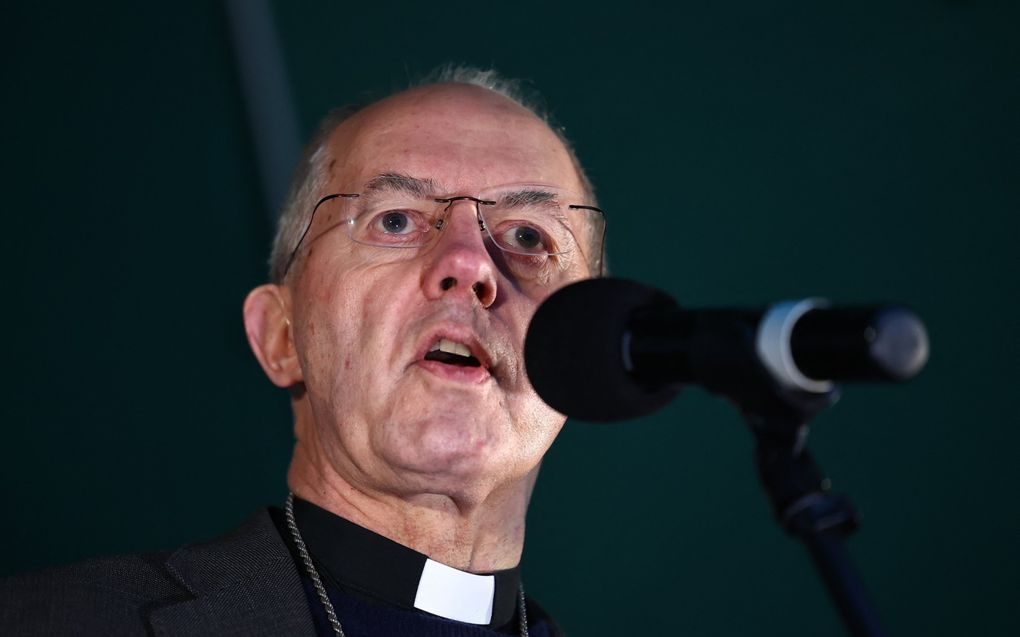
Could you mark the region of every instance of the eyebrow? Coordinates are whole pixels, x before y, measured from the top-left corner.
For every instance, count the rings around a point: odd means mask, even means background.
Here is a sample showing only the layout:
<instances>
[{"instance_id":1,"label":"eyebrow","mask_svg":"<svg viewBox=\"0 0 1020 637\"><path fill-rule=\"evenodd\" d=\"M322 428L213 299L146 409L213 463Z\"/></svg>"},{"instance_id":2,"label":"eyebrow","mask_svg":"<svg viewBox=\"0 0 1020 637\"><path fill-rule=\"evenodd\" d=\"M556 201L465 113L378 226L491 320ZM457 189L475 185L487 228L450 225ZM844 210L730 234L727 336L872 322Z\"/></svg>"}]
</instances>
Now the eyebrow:
<instances>
[{"instance_id":1,"label":"eyebrow","mask_svg":"<svg viewBox=\"0 0 1020 637\"><path fill-rule=\"evenodd\" d=\"M507 192L502 195L502 203L507 206L512 207L535 204L551 203L555 203L557 198L556 194L545 190L530 188Z\"/></svg>"},{"instance_id":2,"label":"eyebrow","mask_svg":"<svg viewBox=\"0 0 1020 637\"><path fill-rule=\"evenodd\" d=\"M551 213L551 217L569 230L569 224L568 217L558 205L558 197L556 193L538 188L522 188L522 189L510 191L502 194L501 201L502 205L508 208L512 208L538 204L546 204Z\"/></svg>"},{"instance_id":3,"label":"eyebrow","mask_svg":"<svg viewBox=\"0 0 1020 637\"><path fill-rule=\"evenodd\" d=\"M369 192L376 192L385 191L398 192L418 197L425 197L434 196L439 189L437 183L431 179L422 179L399 173L388 172L379 174L367 182L365 190Z\"/></svg>"}]
</instances>

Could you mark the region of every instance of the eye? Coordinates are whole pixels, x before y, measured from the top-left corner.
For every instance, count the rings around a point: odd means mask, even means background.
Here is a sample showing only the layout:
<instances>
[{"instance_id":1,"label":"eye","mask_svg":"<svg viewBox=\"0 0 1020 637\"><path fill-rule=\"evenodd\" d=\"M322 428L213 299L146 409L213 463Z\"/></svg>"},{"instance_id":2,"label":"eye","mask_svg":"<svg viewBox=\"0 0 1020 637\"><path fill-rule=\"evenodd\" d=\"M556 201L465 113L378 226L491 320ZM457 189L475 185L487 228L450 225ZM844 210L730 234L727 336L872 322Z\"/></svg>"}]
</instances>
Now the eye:
<instances>
[{"instance_id":1,"label":"eye","mask_svg":"<svg viewBox=\"0 0 1020 637\"><path fill-rule=\"evenodd\" d=\"M383 213L377 220L378 229L387 234L399 235L412 233L417 229L409 214L403 211L394 210Z\"/></svg>"},{"instance_id":2,"label":"eye","mask_svg":"<svg viewBox=\"0 0 1020 637\"><path fill-rule=\"evenodd\" d=\"M546 253L548 249L543 238L543 233L537 228L526 225L516 225L502 230L498 237L500 243L511 250L518 251L530 254Z\"/></svg>"},{"instance_id":3,"label":"eye","mask_svg":"<svg viewBox=\"0 0 1020 637\"><path fill-rule=\"evenodd\" d=\"M358 217L351 228L352 237L356 241L372 245L399 247L411 247L423 245L427 240L431 226L426 216L413 208L385 206L377 211L370 211Z\"/></svg>"}]
</instances>

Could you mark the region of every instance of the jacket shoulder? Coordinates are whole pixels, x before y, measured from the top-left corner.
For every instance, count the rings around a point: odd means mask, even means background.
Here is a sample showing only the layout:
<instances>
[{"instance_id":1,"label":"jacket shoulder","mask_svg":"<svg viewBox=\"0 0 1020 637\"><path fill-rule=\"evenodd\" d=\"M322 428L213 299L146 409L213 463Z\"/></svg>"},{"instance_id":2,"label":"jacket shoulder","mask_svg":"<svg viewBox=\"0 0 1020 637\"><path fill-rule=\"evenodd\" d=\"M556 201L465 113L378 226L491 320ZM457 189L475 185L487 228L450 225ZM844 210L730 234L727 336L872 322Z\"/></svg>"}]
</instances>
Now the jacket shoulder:
<instances>
[{"instance_id":1,"label":"jacket shoulder","mask_svg":"<svg viewBox=\"0 0 1020 637\"><path fill-rule=\"evenodd\" d=\"M302 583L287 548L267 510L263 509L250 516L240 527L220 538L183 547L172 552L116 556L87 561L0 581L0 635L99 635L115 637L140 635L209 636L254 636L315 634Z\"/></svg>"}]
</instances>

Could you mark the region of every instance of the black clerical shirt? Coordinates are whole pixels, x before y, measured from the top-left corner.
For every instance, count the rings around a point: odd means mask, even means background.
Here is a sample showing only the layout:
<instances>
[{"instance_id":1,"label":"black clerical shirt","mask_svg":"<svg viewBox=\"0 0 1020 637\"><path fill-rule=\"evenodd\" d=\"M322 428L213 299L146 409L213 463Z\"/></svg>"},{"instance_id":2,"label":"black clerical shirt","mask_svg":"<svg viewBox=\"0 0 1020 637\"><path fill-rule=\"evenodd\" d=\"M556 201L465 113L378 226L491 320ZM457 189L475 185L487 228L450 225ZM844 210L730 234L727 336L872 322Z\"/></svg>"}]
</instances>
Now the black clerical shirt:
<instances>
[{"instance_id":1,"label":"black clerical shirt","mask_svg":"<svg viewBox=\"0 0 1020 637\"><path fill-rule=\"evenodd\" d=\"M486 624L464 622L437 616L415 607L419 585L426 586L426 566L449 569L431 561L426 556L301 499L294 498L295 521L344 630L351 637L374 635L433 635L449 637L491 637L502 634L518 635L518 595L520 576L518 568L491 573L494 583L490 621ZM272 519L291 552L304 584L311 612L320 635L334 635L332 628L287 527L283 510L271 509ZM528 601L529 634L535 637L547 637L560 633L551 620L535 603Z\"/></svg>"}]
</instances>

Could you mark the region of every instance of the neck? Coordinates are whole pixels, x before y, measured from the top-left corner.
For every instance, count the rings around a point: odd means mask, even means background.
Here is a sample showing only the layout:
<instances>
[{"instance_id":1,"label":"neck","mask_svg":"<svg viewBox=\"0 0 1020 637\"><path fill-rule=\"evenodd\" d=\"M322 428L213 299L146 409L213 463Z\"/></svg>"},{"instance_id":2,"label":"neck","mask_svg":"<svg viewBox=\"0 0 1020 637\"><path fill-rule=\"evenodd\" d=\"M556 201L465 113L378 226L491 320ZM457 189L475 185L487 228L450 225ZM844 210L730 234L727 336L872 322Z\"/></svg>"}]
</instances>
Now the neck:
<instances>
[{"instance_id":1,"label":"neck","mask_svg":"<svg viewBox=\"0 0 1020 637\"><path fill-rule=\"evenodd\" d=\"M446 492L441 488L424 487L391 489L365 483L344 475L310 446L302 443L299 438L288 475L289 488L299 497L361 526L426 555L433 560L464 571L483 573L513 568L519 563L523 547L526 509L538 471L537 467L516 481L484 488L474 483L470 492Z\"/></svg>"}]
</instances>

